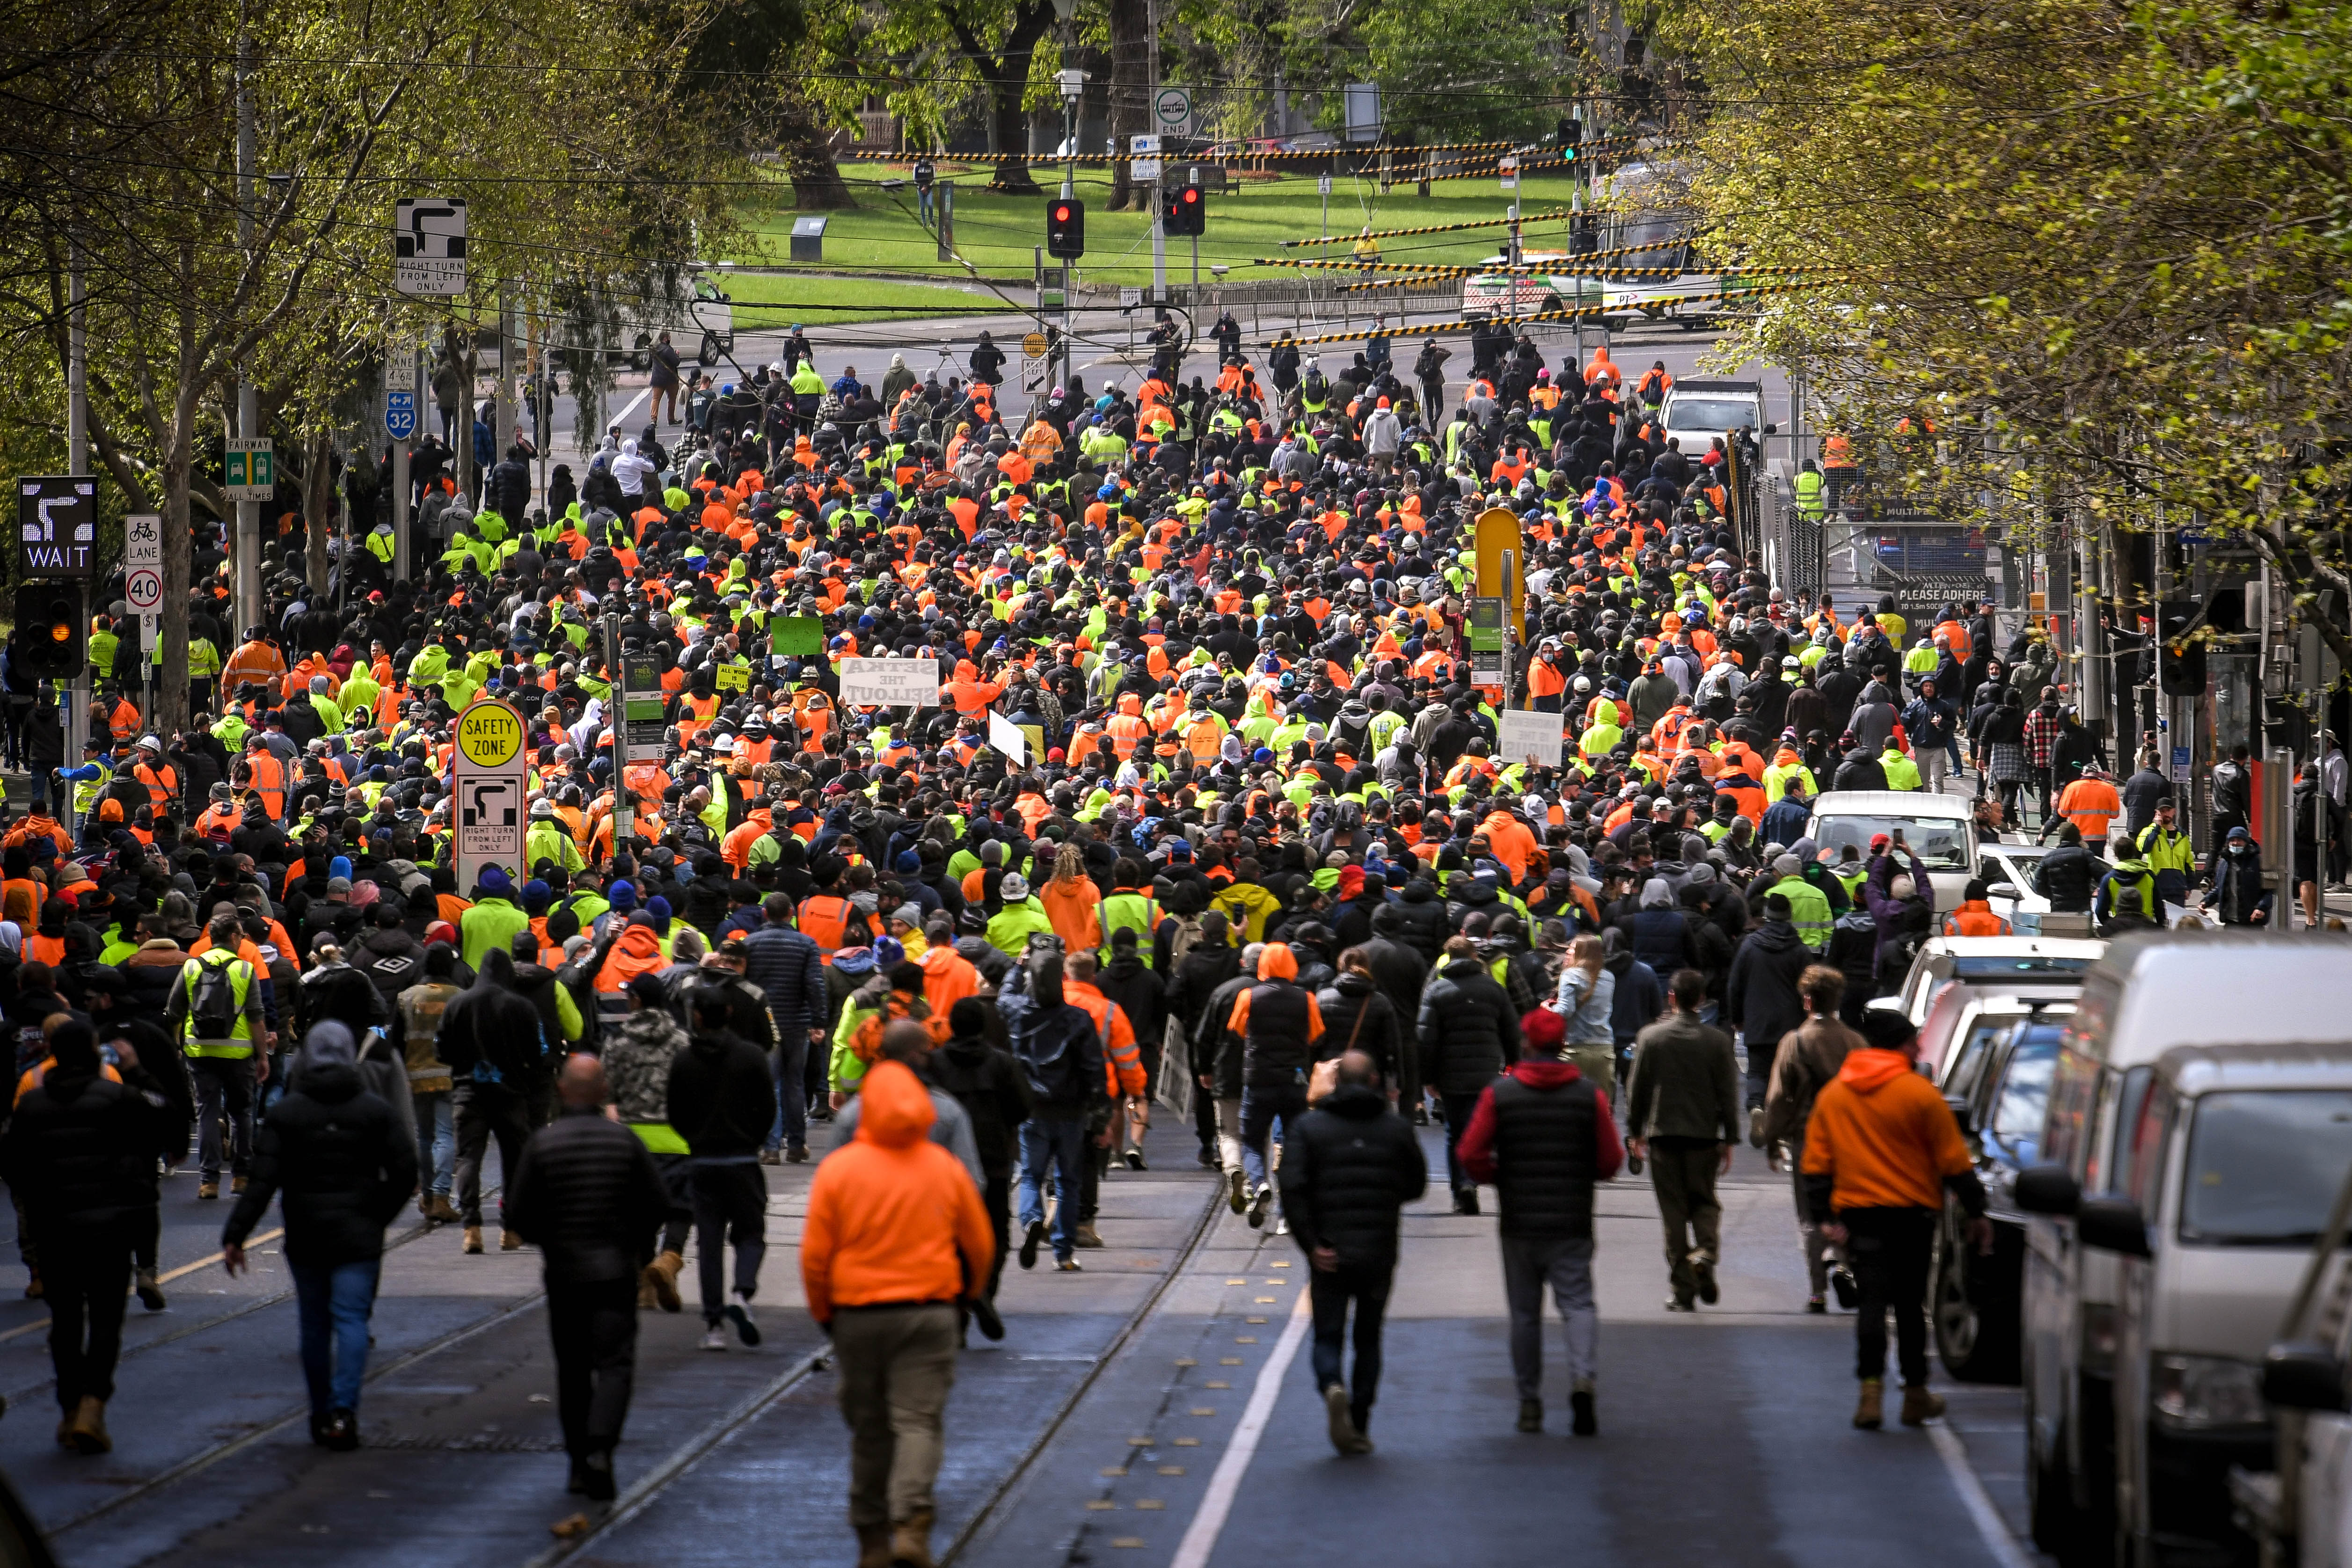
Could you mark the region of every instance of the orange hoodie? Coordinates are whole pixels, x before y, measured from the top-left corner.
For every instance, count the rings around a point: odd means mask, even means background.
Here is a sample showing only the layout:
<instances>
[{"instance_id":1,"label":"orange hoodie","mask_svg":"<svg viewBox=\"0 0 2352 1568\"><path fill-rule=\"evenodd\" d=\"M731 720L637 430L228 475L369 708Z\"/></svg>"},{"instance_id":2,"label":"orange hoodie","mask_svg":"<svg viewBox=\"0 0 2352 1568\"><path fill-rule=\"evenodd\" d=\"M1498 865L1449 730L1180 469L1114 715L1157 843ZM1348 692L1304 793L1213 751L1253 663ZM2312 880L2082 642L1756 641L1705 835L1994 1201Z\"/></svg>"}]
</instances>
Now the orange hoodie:
<instances>
[{"instance_id":1,"label":"orange hoodie","mask_svg":"<svg viewBox=\"0 0 2352 1568\"><path fill-rule=\"evenodd\" d=\"M1050 923L1068 951L1092 951L1103 946L1097 911L1101 896L1092 880L1081 875L1065 883L1057 878L1049 879L1038 894Z\"/></svg>"},{"instance_id":2,"label":"orange hoodie","mask_svg":"<svg viewBox=\"0 0 2352 1568\"><path fill-rule=\"evenodd\" d=\"M928 1139L936 1114L929 1096L908 1067L885 1060L869 1070L861 1086L861 1121L855 1140L820 1164L810 1187L800 1252L804 1291L813 1318L826 1324L839 1308L953 1301L987 1277L995 1247L991 1225L971 1177L955 1156Z\"/></svg>"},{"instance_id":3,"label":"orange hoodie","mask_svg":"<svg viewBox=\"0 0 2352 1568\"><path fill-rule=\"evenodd\" d=\"M934 1018L946 1019L956 1001L976 995L981 982L978 968L957 954L951 944L929 946L917 961L925 973L924 992Z\"/></svg>"},{"instance_id":4,"label":"orange hoodie","mask_svg":"<svg viewBox=\"0 0 2352 1568\"><path fill-rule=\"evenodd\" d=\"M1953 1113L1937 1090L1902 1052L1875 1049L1852 1051L1836 1078L1821 1092L1806 1131L1802 1169L1806 1176L1832 1175L1834 1209L1892 1207L1941 1209L1944 1178L1969 1172L1973 1164Z\"/></svg>"},{"instance_id":5,"label":"orange hoodie","mask_svg":"<svg viewBox=\"0 0 2352 1568\"><path fill-rule=\"evenodd\" d=\"M627 925L608 954L594 980L594 989L614 993L625 989L630 980L641 974L657 972L670 962L662 953L657 936L650 925Z\"/></svg>"}]
</instances>

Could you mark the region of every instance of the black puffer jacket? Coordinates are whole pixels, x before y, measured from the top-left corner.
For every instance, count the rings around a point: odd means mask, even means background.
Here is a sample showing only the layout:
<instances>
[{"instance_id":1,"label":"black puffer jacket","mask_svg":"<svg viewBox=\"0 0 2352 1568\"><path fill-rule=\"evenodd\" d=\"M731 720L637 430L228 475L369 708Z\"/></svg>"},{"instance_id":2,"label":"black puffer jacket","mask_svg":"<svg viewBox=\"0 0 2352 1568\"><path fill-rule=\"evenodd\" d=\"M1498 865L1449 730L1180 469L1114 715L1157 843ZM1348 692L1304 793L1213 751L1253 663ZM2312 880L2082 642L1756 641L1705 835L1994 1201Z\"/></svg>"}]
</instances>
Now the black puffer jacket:
<instances>
[{"instance_id":1,"label":"black puffer jacket","mask_svg":"<svg viewBox=\"0 0 2352 1568\"><path fill-rule=\"evenodd\" d=\"M1298 1120L1286 1134L1279 1178L1284 1213L1302 1250L1311 1257L1318 1246L1334 1249L1344 1265L1383 1267L1392 1264L1397 1253L1399 1208L1421 1197L1427 1186L1427 1165L1410 1124L1389 1109L1384 1094L1367 1085L1343 1084Z\"/></svg>"},{"instance_id":2,"label":"black puffer jacket","mask_svg":"<svg viewBox=\"0 0 2352 1568\"><path fill-rule=\"evenodd\" d=\"M668 1120L697 1157L740 1156L758 1153L777 1112L776 1089L765 1055L751 1043L724 1031L694 1033L688 1050L673 1060L667 1100Z\"/></svg>"},{"instance_id":3,"label":"black puffer jacket","mask_svg":"<svg viewBox=\"0 0 2352 1568\"><path fill-rule=\"evenodd\" d=\"M287 1260L304 1265L331 1266L381 1257L385 1227L398 1215L417 1185L416 1148L383 1100L363 1088L359 1067L347 1063L305 1064L299 1083L274 1105L257 1138L251 1178L224 1228L224 1244L241 1244L261 1219L273 1195L283 1188Z\"/></svg>"},{"instance_id":4,"label":"black puffer jacket","mask_svg":"<svg viewBox=\"0 0 2352 1568\"><path fill-rule=\"evenodd\" d=\"M186 1152L186 1119L172 1114L161 1089L142 1069L133 1069L120 1082L53 1071L17 1101L0 1146L0 1174L24 1207L27 1228L36 1232L68 1228L76 1231L155 1212L157 1159Z\"/></svg>"},{"instance_id":5,"label":"black puffer jacket","mask_svg":"<svg viewBox=\"0 0 2352 1568\"><path fill-rule=\"evenodd\" d=\"M515 965L508 950L495 947L485 954L480 972L468 988L448 1003L437 1038L436 1051L459 1081L499 1082L519 1092L543 1064L551 1043L544 1038L541 1015L532 1003L515 989Z\"/></svg>"},{"instance_id":6,"label":"black puffer jacket","mask_svg":"<svg viewBox=\"0 0 2352 1568\"><path fill-rule=\"evenodd\" d=\"M2042 859L2033 874L2033 890L2050 901L2053 911L2083 913L2090 911L2096 884L2106 870L2105 863L2081 844L2062 845Z\"/></svg>"},{"instance_id":7,"label":"black puffer jacket","mask_svg":"<svg viewBox=\"0 0 2352 1568\"><path fill-rule=\"evenodd\" d=\"M1240 950L1229 944L1196 943L1176 965L1168 985L1167 1006L1183 1023L1189 1032L1196 1030L1202 1020L1210 1000L1216 990L1240 973Z\"/></svg>"},{"instance_id":8,"label":"black puffer jacket","mask_svg":"<svg viewBox=\"0 0 2352 1568\"><path fill-rule=\"evenodd\" d=\"M1767 1052L1775 1050L1781 1037L1802 1025L1807 1012L1796 991L1799 978L1814 956L1787 920L1769 920L1745 939L1734 957L1726 986L1723 1015L1727 1022L1741 1030L1749 1041Z\"/></svg>"},{"instance_id":9,"label":"black puffer jacket","mask_svg":"<svg viewBox=\"0 0 2352 1568\"><path fill-rule=\"evenodd\" d=\"M1424 1083L1447 1096L1474 1096L1488 1087L1506 1064L1517 1059L1522 1043L1519 1020L1502 988L1488 974L1475 956L1450 961L1441 967L1423 991L1418 1019Z\"/></svg>"},{"instance_id":10,"label":"black puffer jacket","mask_svg":"<svg viewBox=\"0 0 2352 1568\"><path fill-rule=\"evenodd\" d=\"M1450 931L1447 906L1428 881L1417 877L1403 889L1399 901L1393 907L1402 922L1397 938L1433 966L1438 959Z\"/></svg>"},{"instance_id":11,"label":"black puffer jacket","mask_svg":"<svg viewBox=\"0 0 2352 1568\"><path fill-rule=\"evenodd\" d=\"M526 1146L505 1205L506 1224L541 1250L544 1277L551 1285L632 1279L647 1260L641 1254L668 1207L662 1180L643 1141L625 1125L604 1119L600 1111L566 1108L555 1122L536 1131Z\"/></svg>"},{"instance_id":12,"label":"black puffer jacket","mask_svg":"<svg viewBox=\"0 0 2352 1568\"><path fill-rule=\"evenodd\" d=\"M1318 1002L1326 1031L1318 1042L1318 1059L1333 1059L1354 1048L1370 1056L1381 1072L1383 1084L1394 1084L1402 1044L1397 1009L1374 979L1352 973L1343 973L1318 993Z\"/></svg>"}]
</instances>

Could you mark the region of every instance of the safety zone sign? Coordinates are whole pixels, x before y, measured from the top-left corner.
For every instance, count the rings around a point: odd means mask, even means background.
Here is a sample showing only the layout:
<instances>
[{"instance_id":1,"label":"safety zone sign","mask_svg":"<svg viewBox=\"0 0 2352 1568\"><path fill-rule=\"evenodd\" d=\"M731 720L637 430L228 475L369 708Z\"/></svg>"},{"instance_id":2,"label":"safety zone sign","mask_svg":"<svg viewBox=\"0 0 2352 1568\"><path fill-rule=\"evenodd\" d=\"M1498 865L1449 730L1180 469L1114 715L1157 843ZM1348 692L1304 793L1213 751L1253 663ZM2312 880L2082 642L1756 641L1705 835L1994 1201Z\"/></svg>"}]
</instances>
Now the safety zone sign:
<instances>
[{"instance_id":1,"label":"safety zone sign","mask_svg":"<svg viewBox=\"0 0 2352 1568\"><path fill-rule=\"evenodd\" d=\"M457 720L457 746L452 759L453 833L457 877L461 893L470 894L484 870L496 864L519 886L527 878L524 862L530 765L526 727L520 714L500 701L484 698L468 706Z\"/></svg>"}]
</instances>

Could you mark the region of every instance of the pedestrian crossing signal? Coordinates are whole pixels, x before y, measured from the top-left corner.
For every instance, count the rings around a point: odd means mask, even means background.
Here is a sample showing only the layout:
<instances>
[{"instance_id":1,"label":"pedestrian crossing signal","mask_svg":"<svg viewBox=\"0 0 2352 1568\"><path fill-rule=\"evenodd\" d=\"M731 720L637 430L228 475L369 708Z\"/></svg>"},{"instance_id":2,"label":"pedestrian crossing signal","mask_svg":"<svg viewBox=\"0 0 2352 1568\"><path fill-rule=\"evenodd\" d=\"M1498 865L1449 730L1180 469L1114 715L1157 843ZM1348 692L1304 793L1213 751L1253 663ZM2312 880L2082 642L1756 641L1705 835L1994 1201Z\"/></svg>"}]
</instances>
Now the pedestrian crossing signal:
<instances>
[{"instance_id":1,"label":"pedestrian crossing signal","mask_svg":"<svg viewBox=\"0 0 2352 1568\"><path fill-rule=\"evenodd\" d=\"M1075 259L1083 256L1085 248L1084 228L1085 210L1083 203L1068 197L1056 197L1048 202L1046 250L1050 256L1059 259Z\"/></svg>"},{"instance_id":2,"label":"pedestrian crossing signal","mask_svg":"<svg viewBox=\"0 0 2352 1568\"><path fill-rule=\"evenodd\" d=\"M1169 202L1163 219L1164 231L1167 235L1197 236L1204 233L1205 207L1204 191L1197 185L1187 184L1177 189Z\"/></svg>"}]
</instances>

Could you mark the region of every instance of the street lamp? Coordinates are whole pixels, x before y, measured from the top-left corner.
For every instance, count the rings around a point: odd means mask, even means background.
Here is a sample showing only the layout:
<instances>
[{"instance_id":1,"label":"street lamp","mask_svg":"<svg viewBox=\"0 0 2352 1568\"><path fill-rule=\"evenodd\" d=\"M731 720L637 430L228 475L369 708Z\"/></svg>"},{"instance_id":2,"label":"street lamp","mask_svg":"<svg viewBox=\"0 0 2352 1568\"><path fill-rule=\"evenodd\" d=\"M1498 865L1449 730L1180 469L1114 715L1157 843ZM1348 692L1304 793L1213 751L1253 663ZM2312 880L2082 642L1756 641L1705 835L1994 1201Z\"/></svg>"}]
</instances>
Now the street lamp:
<instances>
[{"instance_id":1,"label":"street lamp","mask_svg":"<svg viewBox=\"0 0 2352 1568\"><path fill-rule=\"evenodd\" d=\"M1074 165L1078 107L1088 74L1082 69L1072 68L1058 72L1059 89L1065 104L1065 174L1061 194L1066 198L1074 197ZM1075 11L1076 0L1055 0L1056 10L1066 23Z\"/></svg>"}]
</instances>

